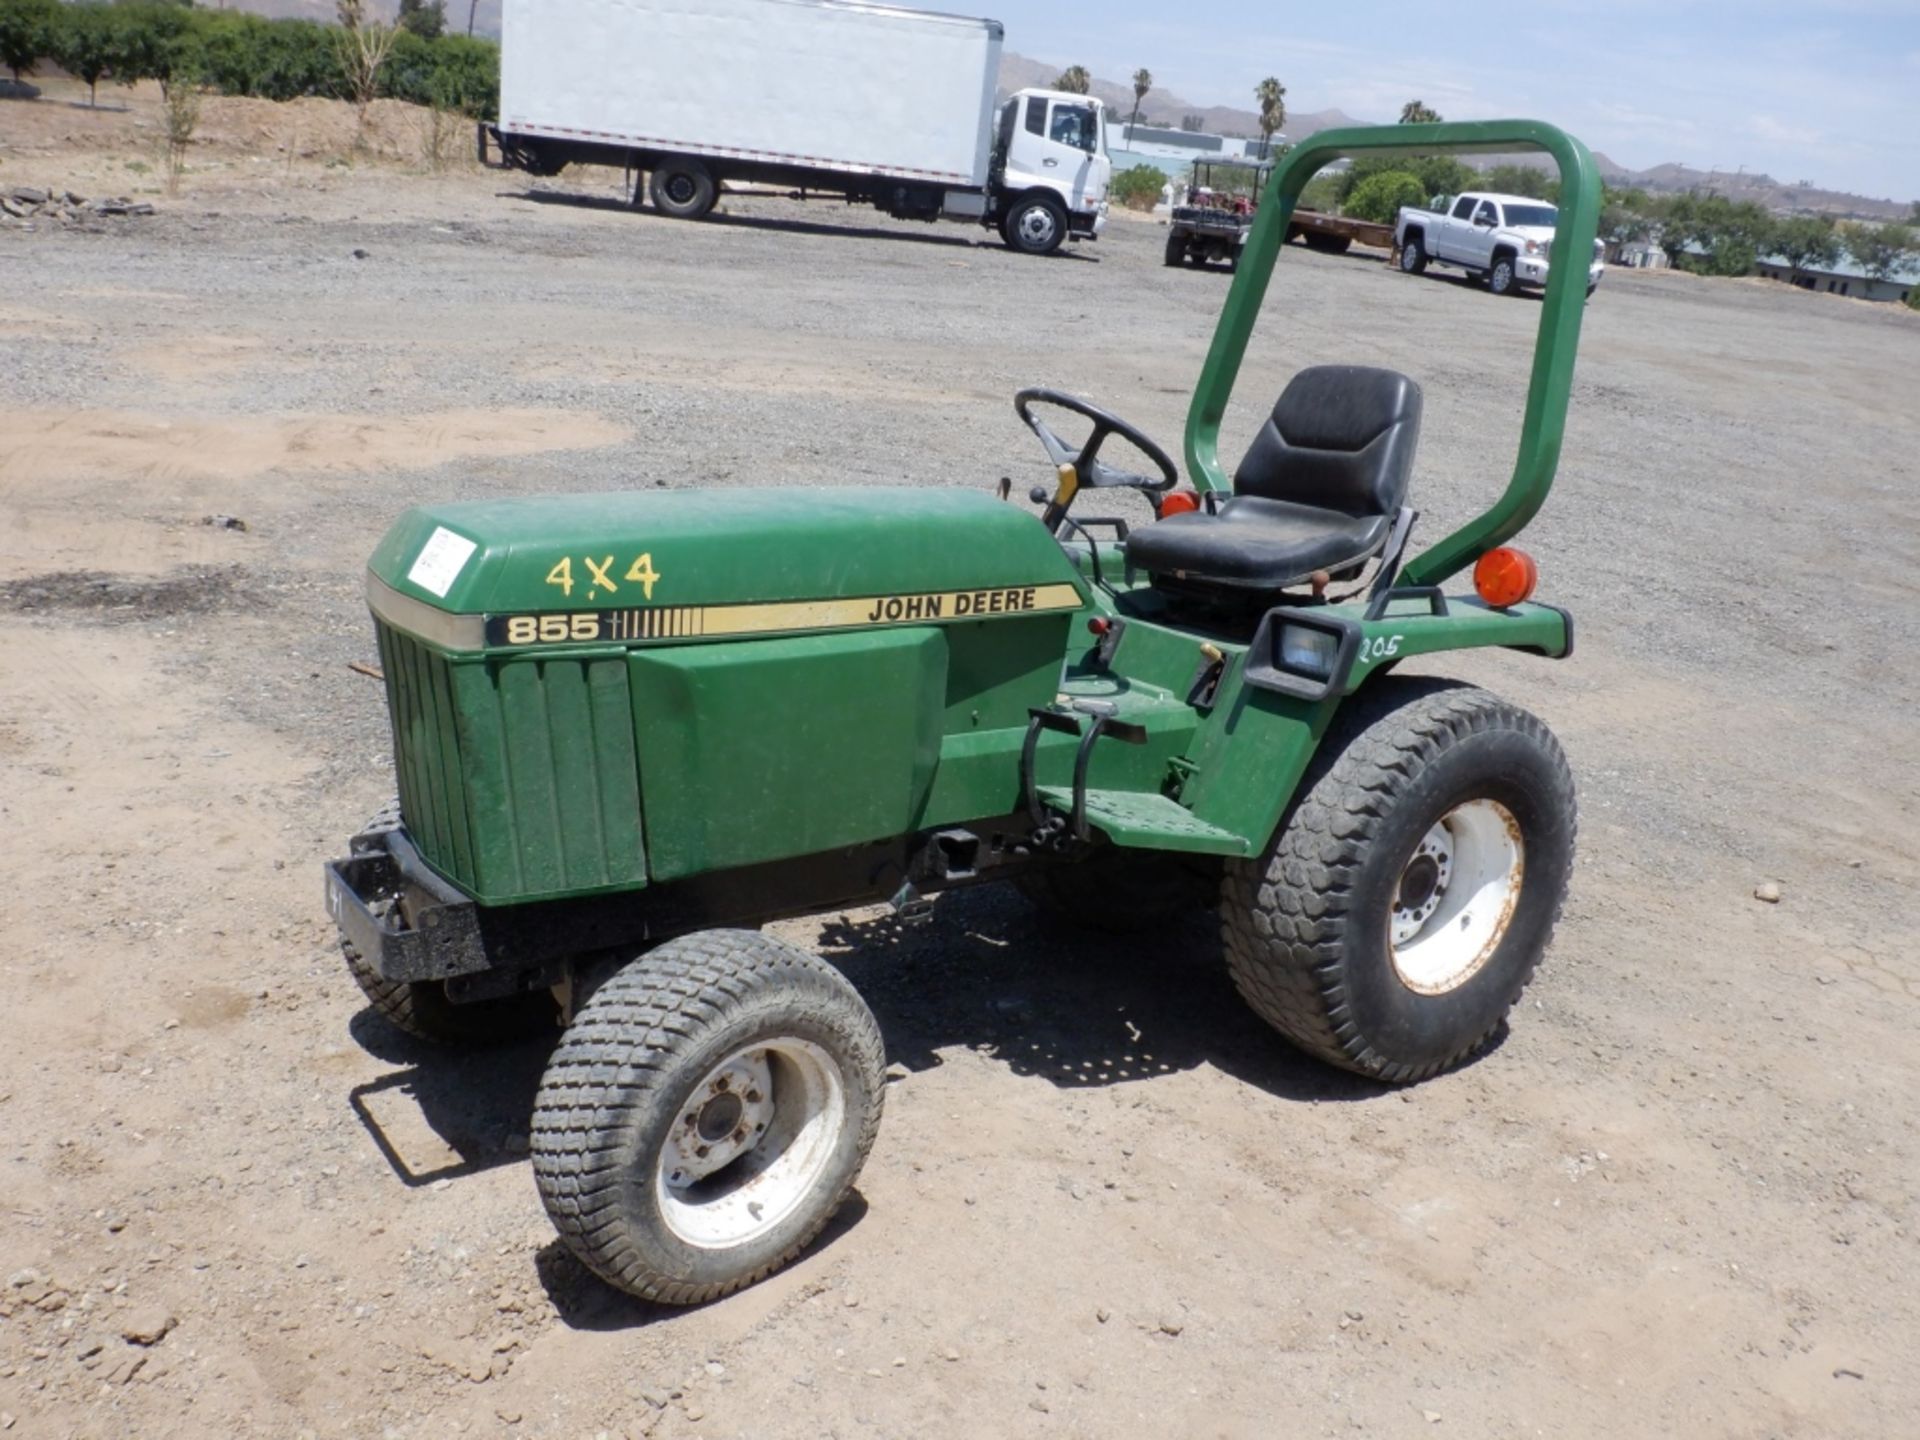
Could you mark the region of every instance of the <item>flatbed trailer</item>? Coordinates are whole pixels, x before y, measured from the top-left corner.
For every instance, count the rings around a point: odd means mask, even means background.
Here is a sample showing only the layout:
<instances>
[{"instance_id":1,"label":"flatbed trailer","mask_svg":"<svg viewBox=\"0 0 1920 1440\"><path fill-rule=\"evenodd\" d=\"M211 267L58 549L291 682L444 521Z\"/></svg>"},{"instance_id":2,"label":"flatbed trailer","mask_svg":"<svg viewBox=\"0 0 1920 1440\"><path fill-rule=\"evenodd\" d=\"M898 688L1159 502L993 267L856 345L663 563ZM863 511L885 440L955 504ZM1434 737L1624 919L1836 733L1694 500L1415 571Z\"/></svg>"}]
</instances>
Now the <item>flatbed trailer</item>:
<instances>
[{"instance_id":1,"label":"flatbed trailer","mask_svg":"<svg viewBox=\"0 0 1920 1440\"><path fill-rule=\"evenodd\" d=\"M1271 166L1265 162L1196 161L1184 203L1171 209L1164 261L1169 267L1223 261L1229 270L1235 269ZM1285 239L1297 240L1322 253L1343 254L1354 244L1394 251L1394 226L1308 210L1295 210L1289 221ZM1225 189L1214 183L1222 174L1228 177ZM1246 194L1234 187L1239 182L1247 185Z\"/></svg>"},{"instance_id":2,"label":"flatbed trailer","mask_svg":"<svg viewBox=\"0 0 1920 1440\"><path fill-rule=\"evenodd\" d=\"M1390 224L1372 222L1307 210L1296 210L1291 217L1286 238L1290 241L1298 239L1311 248L1328 253L1345 253L1354 243L1391 251L1394 247L1394 227Z\"/></svg>"}]
</instances>

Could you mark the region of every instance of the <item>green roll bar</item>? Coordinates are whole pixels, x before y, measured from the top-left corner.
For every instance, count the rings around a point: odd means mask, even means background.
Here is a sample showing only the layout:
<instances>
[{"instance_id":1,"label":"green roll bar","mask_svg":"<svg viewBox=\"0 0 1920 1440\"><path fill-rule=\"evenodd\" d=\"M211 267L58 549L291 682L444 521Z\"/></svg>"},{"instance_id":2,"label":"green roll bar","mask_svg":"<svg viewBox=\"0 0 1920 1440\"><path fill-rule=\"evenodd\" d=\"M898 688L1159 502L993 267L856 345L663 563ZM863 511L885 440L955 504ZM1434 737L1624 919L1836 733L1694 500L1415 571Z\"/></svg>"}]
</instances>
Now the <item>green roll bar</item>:
<instances>
[{"instance_id":1,"label":"green roll bar","mask_svg":"<svg viewBox=\"0 0 1920 1440\"><path fill-rule=\"evenodd\" d=\"M1239 260L1191 406L1185 434L1185 454L1191 479L1203 492L1231 488L1218 456L1219 429L1294 209L1307 182L1331 160L1359 155L1424 154L1440 151L1495 153L1537 148L1556 159L1562 183L1558 222L1549 254L1550 275L1541 313L1517 459L1507 489L1489 509L1421 553L1401 572L1404 585L1436 585L1523 529L1544 503L1557 471L1585 301L1585 289L1600 208L1600 178L1587 146L1552 125L1526 119L1333 129L1317 133L1290 151L1270 178Z\"/></svg>"}]
</instances>

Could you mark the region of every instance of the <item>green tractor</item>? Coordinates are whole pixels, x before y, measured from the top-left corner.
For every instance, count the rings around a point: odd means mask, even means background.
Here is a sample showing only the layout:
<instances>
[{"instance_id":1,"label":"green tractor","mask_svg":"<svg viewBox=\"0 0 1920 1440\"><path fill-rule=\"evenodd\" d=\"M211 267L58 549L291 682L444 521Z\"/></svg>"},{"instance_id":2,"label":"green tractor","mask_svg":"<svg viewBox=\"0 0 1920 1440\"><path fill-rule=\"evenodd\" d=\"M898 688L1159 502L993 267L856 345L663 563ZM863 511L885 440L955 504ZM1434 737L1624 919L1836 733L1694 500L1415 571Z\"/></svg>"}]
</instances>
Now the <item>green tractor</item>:
<instances>
[{"instance_id":1,"label":"green tractor","mask_svg":"<svg viewBox=\"0 0 1920 1440\"><path fill-rule=\"evenodd\" d=\"M1004 880L1088 924L1126 929L1212 904L1237 986L1258 1014L1308 1054L1390 1085L1419 1081L1476 1054L1497 1035L1550 940L1569 882L1575 843L1575 792L1562 750L1539 719L1470 685L1391 673L1410 658L1485 646L1561 658L1572 650L1572 617L1532 598L1534 563L1506 545L1547 497L1562 440L1598 202L1598 173L1580 142L1535 121L1328 130L1290 151L1268 184L1191 405L1184 446L1192 490L1154 440L1107 411L1056 391L1024 390L1015 402L1055 471L1038 516L995 496L935 488L609 494L443 505L405 513L372 555L367 582L390 708L400 802L327 867L327 899L353 973L381 1014L419 1036L462 1043L563 1025L533 1108L530 1155L540 1194L566 1245L613 1286L662 1303L700 1303L757 1280L796 1257L846 1197L874 1138L882 1107L884 1044L866 1004L833 967L758 930L767 921L872 902L922 914L935 891ZM1363 366L1312 367L1291 380L1231 478L1217 456L1218 428L1302 185L1331 159L1390 150L1508 151L1528 146L1556 159L1565 191L1514 473L1491 509L1415 554L1409 493L1423 398L1410 378ZM1157 518L1136 527L1081 512L1086 490L1144 491ZM1149 458L1154 474L1128 473L1101 452L1116 436ZM1086 438L1068 444L1048 422L1077 414ZM1441 586L1472 566L1471 593Z\"/></svg>"}]
</instances>

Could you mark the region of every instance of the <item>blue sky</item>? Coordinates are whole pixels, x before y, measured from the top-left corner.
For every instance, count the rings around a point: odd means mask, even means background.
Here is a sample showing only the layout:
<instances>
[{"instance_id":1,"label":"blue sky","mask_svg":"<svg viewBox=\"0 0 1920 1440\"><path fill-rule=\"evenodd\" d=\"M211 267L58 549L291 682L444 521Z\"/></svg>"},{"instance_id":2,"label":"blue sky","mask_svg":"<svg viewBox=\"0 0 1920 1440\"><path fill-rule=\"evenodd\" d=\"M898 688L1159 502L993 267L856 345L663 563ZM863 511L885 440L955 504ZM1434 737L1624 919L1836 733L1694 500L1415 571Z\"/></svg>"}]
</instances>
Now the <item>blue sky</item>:
<instances>
[{"instance_id":1,"label":"blue sky","mask_svg":"<svg viewBox=\"0 0 1920 1440\"><path fill-rule=\"evenodd\" d=\"M1920 0L1850 0L1788 4L1775 0L1536 0L1505 4L1378 1L1368 6L1257 3L1253 0L1105 0L1098 4L1035 0L985 0L976 7L947 0L929 7L990 15L1005 23L1007 49L1058 64L1083 63L1103 79L1122 81L1141 65L1189 101L1250 107L1252 85L1269 73L1287 84L1289 108L1305 112L1337 107L1360 119L1390 121L1416 95L1451 120L1524 115L1557 123L1622 165L1638 169L1669 161L1730 171L1740 167L1877 197L1920 199Z\"/></svg>"}]
</instances>

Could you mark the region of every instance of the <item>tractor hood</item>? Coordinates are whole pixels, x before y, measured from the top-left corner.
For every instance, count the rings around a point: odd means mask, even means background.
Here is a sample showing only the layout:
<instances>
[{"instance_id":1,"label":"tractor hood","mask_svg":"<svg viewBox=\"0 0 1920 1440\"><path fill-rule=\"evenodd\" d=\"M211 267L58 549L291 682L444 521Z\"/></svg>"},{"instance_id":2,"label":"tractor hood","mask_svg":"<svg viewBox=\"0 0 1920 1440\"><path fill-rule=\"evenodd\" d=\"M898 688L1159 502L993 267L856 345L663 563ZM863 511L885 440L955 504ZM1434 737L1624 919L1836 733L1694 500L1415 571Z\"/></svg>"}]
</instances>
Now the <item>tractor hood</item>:
<instances>
[{"instance_id":1,"label":"tractor hood","mask_svg":"<svg viewBox=\"0 0 1920 1440\"><path fill-rule=\"evenodd\" d=\"M410 509L387 532L369 563L369 597L382 620L449 650L473 650L564 638L526 617L572 613L567 640L647 642L829 629L861 624L962 620L1027 611L1076 609L1085 599L1084 582L1034 514L982 494L952 488L847 488L615 493L448 504Z\"/></svg>"}]
</instances>

